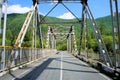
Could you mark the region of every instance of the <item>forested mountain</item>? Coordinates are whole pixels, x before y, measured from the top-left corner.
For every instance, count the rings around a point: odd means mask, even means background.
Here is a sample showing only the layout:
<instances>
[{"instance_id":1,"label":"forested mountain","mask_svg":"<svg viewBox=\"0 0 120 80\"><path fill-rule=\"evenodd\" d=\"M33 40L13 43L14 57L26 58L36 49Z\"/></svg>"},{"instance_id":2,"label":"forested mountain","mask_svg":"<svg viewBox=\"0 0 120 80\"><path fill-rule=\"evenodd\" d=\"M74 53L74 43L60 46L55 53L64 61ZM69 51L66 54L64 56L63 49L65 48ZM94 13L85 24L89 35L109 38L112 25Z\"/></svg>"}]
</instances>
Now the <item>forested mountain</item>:
<instances>
[{"instance_id":1,"label":"forested mountain","mask_svg":"<svg viewBox=\"0 0 120 80\"><path fill-rule=\"evenodd\" d=\"M13 46L18 35L23 24L27 14L9 14L7 20L7 24L6 39L6 46ZM112 32L111 21L111 17L109 16L104 16L106 17L97 18L96 21L100 30L101 33L108 49L111 53L112 49ZM47 34L46 34L48 30L48 26L71 26L73 25L75 29L75 33L77 44L79 43L80 30L80 26L82 25L79 24L43 24L41 25L42 29L43 38L44 48L46 44L46 40ZM91 49L95 51L98 51L98 48L96 40L93 34L92 27L91 29L91 24L88 18L87 22L88 30L87 29L88 33L88 47L91 51ZM31 47L32 45L32 28L33 24L31 23L33 22L32 20L28 30L23 43L22 46L24 46ZM56 20L57 22L62 21L76 21L76 19L67 20L63 19L61 19L53 17L45 17L47 18L43 21L55 22ZM61 45L59 45L58 49L63 50L65 50L65 45L63 44ZM39 47L38 36L37 38L37 47ZM2 37L2 33L0 36L0 42L1 44ZM40 16L41 20L43 17L44 16ZM83 43L83 49L84 47L84 41ZM84 37L83 38L84 40Z\"/></svg>"}]
</instances>

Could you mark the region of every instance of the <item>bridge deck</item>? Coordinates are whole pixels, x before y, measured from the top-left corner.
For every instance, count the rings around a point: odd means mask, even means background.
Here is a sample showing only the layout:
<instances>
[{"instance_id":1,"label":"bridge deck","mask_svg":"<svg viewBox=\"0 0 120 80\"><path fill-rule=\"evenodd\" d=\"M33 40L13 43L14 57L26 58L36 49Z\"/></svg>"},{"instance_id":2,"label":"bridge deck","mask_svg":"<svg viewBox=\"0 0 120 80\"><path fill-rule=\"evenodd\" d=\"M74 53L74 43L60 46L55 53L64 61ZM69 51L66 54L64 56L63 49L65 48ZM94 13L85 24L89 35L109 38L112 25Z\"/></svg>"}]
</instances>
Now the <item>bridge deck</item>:
<instances>
[{"instance_id":1,"label":"bridge deck","mask_svg":"<svg viewBox=\"0 0 120 80\"><path fill-rule=\"evenodd\" d=\"M31 64L27 67L23 69L20 69L15 71L10 74L8 74L2 77L0 77L0 80L113 80L107 77L108 76L103 75L96 70L90 67L86 64L72 56L72 55L64 53L66 52L61 52L49 58L44 61L37 61Z\"/></svg>"}]
</instances>

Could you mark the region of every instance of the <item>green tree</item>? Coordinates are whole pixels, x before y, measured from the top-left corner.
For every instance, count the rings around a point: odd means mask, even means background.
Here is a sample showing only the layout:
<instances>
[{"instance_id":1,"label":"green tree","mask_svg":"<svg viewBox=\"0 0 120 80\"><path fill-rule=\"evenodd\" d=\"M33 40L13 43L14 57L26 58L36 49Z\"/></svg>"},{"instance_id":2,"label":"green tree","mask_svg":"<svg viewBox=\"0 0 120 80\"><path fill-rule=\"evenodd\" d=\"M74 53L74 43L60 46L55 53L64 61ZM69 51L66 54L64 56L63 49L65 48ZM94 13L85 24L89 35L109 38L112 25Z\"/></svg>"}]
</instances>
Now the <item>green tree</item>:
<instances>
[{"instance_id":1,"label":"green tree","mask_svg":"<svg viewBox=\"0 0 120 80\"><path fill-rule=\"evenodd\" d=\"M112 47L113 49L112 44L113 46L112 41L112 36L103 36L103 39L105 43L106 47L108 51L108 52L112 52L112 50L113 52Z\"/></svg>"},{"instance_id":2,"label":"green tree","mask_svg":"<svg viewBox=\"0 0 120 80\"><path fill-rule=\"evenodd\" d=\"M97 39L91 39L88 44L88 48L90 49L91 47L94 51L98 51L98 44L96 40Z\"/></svg>"}]
</instances>

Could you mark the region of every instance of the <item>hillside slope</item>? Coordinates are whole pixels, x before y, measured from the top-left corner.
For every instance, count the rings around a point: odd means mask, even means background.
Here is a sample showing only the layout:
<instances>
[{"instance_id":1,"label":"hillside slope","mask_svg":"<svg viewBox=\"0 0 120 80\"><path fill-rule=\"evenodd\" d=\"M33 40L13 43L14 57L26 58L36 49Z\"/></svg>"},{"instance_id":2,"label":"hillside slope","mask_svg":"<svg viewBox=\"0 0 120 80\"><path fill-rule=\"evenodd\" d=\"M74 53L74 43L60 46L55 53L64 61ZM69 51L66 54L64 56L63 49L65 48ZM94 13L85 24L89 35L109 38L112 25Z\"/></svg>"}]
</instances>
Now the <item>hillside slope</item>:
<instances>
[{"instance_id":1,"label":"hillside slope","mask_svg":"<svg viewBox=\"0 0 120 80\"><path fill-rule=\"evenodd\" d=\"M6 39L7 37L6 41L6 45L13 46L15 42L15 40L17 37L23 24L27 14L9 14L7 20L7 32L6 37L7 35ZM111 30L112 32L111 27L111 20L110 16L104 16L106 17L98 18L97 17L96 21L102 34L102 35L106 36L110 36L112 34ZM48 28L48 26L74 26L75 28L75 33L77 41L77 45L79 41L80 27L82 25L78 24L43 24L41 25L42 29L43 37L44 41L43 39L44 43L44 47L46 44L46 39L47 33L46 35ZM28 31L26 36L25 37L24 41L23 46L28 46L28 47L32 46L32 24L31 22L30 27ZM63 21L76 21L76 19L70 20L61 19L52 17L48 17L44 20L46 21L53 22L58 21L56 22ZM88 21L88 36L89 40L94 38L93 35L91 25ZM91 44L93 43L89 43L90 48L91 46ZM41 16L41 20L43 17L44 16ZM1 43L1 38L0 41ZM38 41L37 42L38 44ZM39 47L39 44L38 45Z\"/></svg>"}]
</instances>

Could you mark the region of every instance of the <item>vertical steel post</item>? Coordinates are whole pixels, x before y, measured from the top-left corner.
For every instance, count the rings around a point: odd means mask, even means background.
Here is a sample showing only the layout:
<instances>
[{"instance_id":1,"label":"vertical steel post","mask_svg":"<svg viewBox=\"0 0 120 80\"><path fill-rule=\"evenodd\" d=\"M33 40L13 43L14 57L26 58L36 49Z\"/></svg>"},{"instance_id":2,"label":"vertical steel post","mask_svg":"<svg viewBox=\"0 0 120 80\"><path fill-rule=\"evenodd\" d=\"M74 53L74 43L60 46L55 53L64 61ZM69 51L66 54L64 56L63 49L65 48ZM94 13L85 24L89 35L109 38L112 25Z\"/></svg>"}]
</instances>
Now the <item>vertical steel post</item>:
<instances>
[{"instance_id":1,"label":"vertical steel post","mask_svg":"<svg viewBox=\"0 0 120 80\"><path fill-rule=\"evenodd\" d=\"M85 48L85 53L86 59L88 57L87 54L87 42L86 44L87 40L87 37L86 39L87 35L86 28L87 28L86 23L86 17L84 20L84 27L85 33L84 31L85 39L85 45L84 50ZM84 14L84 16L85 16L85 15Z\"/></svg>"},{"instance_id":2,"label":"vertical steel post","mask_svg":"<svg viewBox=\"0 0 120 80\"><path fill-rule=\"evenodd\" d=\"M71 52L73 53L75 49L74 44L74 28L75 27L71 26L72 31L71 32Z\"/></svg>"},{"instance_id":3,"label":"vertical steel post","mask_svg":"<svg viewBox=\"0 0 120 80\"><path fill-rule=\"evenodd\" d=\"M87 27L87 15L85 10L84 15L85 19L84 20L84 26L85 34L84 32L85 36L85 50L86 58L88 58L88 50L87 52L88 48L88 44L87 37L88 39Z\"/></svg>"},{"instance_id":4,"label":"vertical steel post","mask_svg":"<svg viewBox=\"0 0 120 80\"><path fill-rule=\"evenodd\" d=\"M114 30L115 26L114 27L114 22L113 9L112 0L110 0L110 7L111 17L112 27L112 31L113 43L113 48L114 60L114 66L116 70L116 54L115 43L116 45L115 38L115 34Z\"/></svg>"},{"instance_id":5,"label":"vertical steel post","mask_svg":"<svg viewBox=\"0 0 120 80\"><path fill-rule=\"evenodd\" d=\"M50 40L50 26L48 26L48 30L46 43L46 48L49 48Z\"/></svg>"},{"instance_id":6,"label":"vertical steel post","mask_svg":"<svg viewBox=\"0 0 120 80\"><path fill-rule=\"evenodd\" d=\"M4 48L3 53L2 51L2 56L3 68L5 68L5 43L6 33L6 29L7 17L7 8L8 2L9 1L5 0L5 8L4 17L4 21L3 32L2 45Z\"/></svg>"},{"instance_id":7,"label":"vertical steel post","mask_svg":"<svg viewBox=\"0 0 120 80\"><path fill-rule=\"evenodd\" d=\"M33 13L33 21L32 32L33 37L32 35L33 38L32 39L32 48L36 47L35 46L35 13Z\"/></svg>"},{"instance_id":8,"label":"vertical steel post","mask_svg":"<svg viewBox=\"0 0 120 80\"><path fill-rule=\"evenodd\" d=\"M51 40L51 46L53 50L54 48L54 37L52 33Z\"/></svg>"},{"instance_id":9,"label":"vertical steel post","mask_svg":"<svg viewBox=\"0 0 120 80\"><path fill-rule=\"evenodd\" d=\"M72 26L72 32L73 36L74 48L75 53L77 51L77 47L76 42L75 35L74 31L75 33L74 26Z\"/></svg>"},{"instance_id":10,"label":"vertical steel post","mask_svg":"<svg viewBox=\"0 0 120 80\"><path fill-rule=\"evenodd\" d=\"M2 21L1 23L2 15L2 8L3 0L0 0L0 35L2 32L2 23L1 25ZM1 42L0 44L1 46Z\"/></svg>"},{"instance_id":11,"label":"vertical steel post","mask_svg":"<svg viewBox=\"0 0 120 80\"><path fill-rule=\"evenodd\" d=\"M37 44L36 43L37 39L36 34L37 36L37 28L36 30L37 26L37 16L36 11L35 9L34 16L34 22L35 20L34 25L35 23L34 30L34 47L36 50ZM33 52L34 53L31 53L35 55L35 50L32 50ZM35 58L35 57L34 56L34 58Z\"/></svg>"},{"instance_id":12,"label":"vertical steel post","mask_svg":"<svg viewBox=\"0 0 120 80\"><path fill-rule=\"evenodd\" d=\"M34 27L35 31L35 49L36 47L36 39L37 41L36 36L37 32L36 34L37 30L38 30L39 33L39 29L38 26L39 28L38 23L38 16L37 9L37 5L35 8L35 29ZM36 58L36 50L34 50L34 61ZM37 28L37 29L36 30L36 28ZM41 45L40 44L40 46L41 46Z\"/></svg>"},{"instance_id":13,"label":"vertical steel post","mask_svg":"<svg viewBox=\"0 0 120 80\"><path fill-rule=\"evenodd\" d=\"M22 64L22 48L20 48L20 54L19 52L20 56L20 64Z\"/></svg>"},{"instance_id":14,"label":"vertical steel post","mask_svg":"<svg viewBox=\"0 0 120 80\"><path fill-rule=\"evenodd\" d=\"M50 33L48 32L47 44L47 46L45 47L49 48L50 46L49 47L50 43Z\"/></svg>"},{"instance_id":15,"label":"vertical steel post","mask_svg":"<svg viewBox=\"0 0 120 80\"><path fill-rule=\"evenodd\" d=\"M70 54L70 36L68 37L68 49ZM70 35L70 34L69 34Z\"/></svg>"},{"instance_id":16,"label":"vertical steel post","mask_svg":"<svg viewBox=\"0 0 120 80\"><path fill-rule=\"evenodd\" d=\"M54 41L54 47L56 50L56 38Z\"/></svg>"},{"instance_id":17,"label":"vertical steel post","mask_svg":"<svg viewBox=\"0 0 120 80\"><path fill-rule=\"evenodd\" d=\"M71 31L71 39L70 37L71 43L71 54L73 50L73 37L72 39L73 35Z\"/></svg>"},{"instance_id":18,"label":"vertical steel post","mask_svg":"<svg viewBox=\"0 0 120 80\"><path fill-rule=\"evenodd\" d=\"M67 50L69 53L69 39L67 37Z\"/></svg>"},{"instance_id":19,"label":"vertical steel post","mask_svg":"<svg viewBox=\"0 0 120 80\"><path fill-rule=\"evenodd\" d=\"M79 46L78 55L82 54L81 53L82 41L83 34L84 22L84 16L85 6L82 6L82 19L81 28L80 32L81 30L80 35L80 39Z\"/></svg>"},{"instance_id":20,"label":"vertical steel post","mask_svg":"<svg viewBox=\"0 0 120 80\"><path fill-rule=\"evenodd\" d=\"M49 45L50 50L52 48L51 43L52 42L51 37L51 31L49 35L49 41L50 39L49 44Z\"/></svg>"},{"instance_id":21,"label":"vertical steel post","mask_svg":"<svg viewBox=\"0 0 120 80\"><path fill-rule=\"evenodd\" d=\"M69 39L69 46L70 50L69 48L71 54L72 49L71 51L72 48L70 47L72 47L71 42L71 34L70 32Z\"/></svg>"},{"instance_id":22,"label":"vertical steel post","mask_svg":"<svg viewBox=\"0 0 120 80\"><path fill-rule=\"evenodd\" d=\"M2 46L5 46L5 41L6 33L6 29L7 17L7 7L8 3L7 0L5 2L5 9L4 18L4 22L3 33Z\"/></svg>"},{"instance_id":23,"label":"vertical steel post","mask_svg":"<svg viewBox=\"0 0 120 80\"><path fill-rule=\"evenodd\" d=\"M37 34L36 25L34 28L34 48L38 47L37 46Z\"/></svg>"},{"instance_id":24,"label":"vertical steel post","mask_svg":"<svg viewBox=\"0 0 120 80\"><path fill-rule=\"evenodd\" d=\"M75 51L77 51L77 47L75 38L75 34L73 34L74 41L74 45Z\"/></svg>"},{"instance_id":25,"label":"vertical steel post","mask_svg":"<svg viewBox=\"0 0 120 80\"><path fill-rule=\"evenodd\" d=\"M37 17L37 6L36 6L34 11L33 14L33 41L32 48L34 48L34 50L32 50L32 54L34 54L34 61L36 58L36 49L35 51L36 47L36 39L37 41L36 36L36 32L37 28L36 30L37 26L38 28L37 21L38 23L37 19L38 15ZM35 4L32 5L35 6Z\"/></svg>"},{"instance_id":26,"label":"vertical steel post","mask_svg":"<svg viewBox=\"0 0 120 80\"><path fill-rule=\"evenodd\" d=\"M39 36L40 48L43 48L42 35L41 29L40 18L38 10L38 7L36 7L36 11L37 19L37 24Z\"/></svg>"},{"instance_id":27,"label":"vertical steel post","mask_svg":"<svg viewBox=\"0 0 120 80\"><path fill-rule=\"evenodd\" d=\"M2 21L1 23L2 17L2 8L3 0L0 0L0 34L2 34ZM3 69L3 66L1 65L0 65L0 68L2 66ZM1 43L0 43L1 46L3 44ZM3 52L2 53L3 55ZM3 57L3 56L2 55L2 57ZM3 59L2 58L2 60L3 60Z\"/></svg>"},{"instance_id":28,"label":"vertical steel post","mask_svg":"<svg viewBox=\"0 0 120 80\"><path fill-rule=\"evenodd\" d=\"M114 0L115 2L116 15L116 22L118 29L118 53L119 57L118 58L119 60L117 61L120 61L120 31L119 18L118 6L118 2L117 1L119 0Z\"/></svg>"},{"instance_id":29,"label":"vertical steel post","mask_svg":"<svg viewBox=\"0 0 120 80\"><path fill-rule=\"evenodd\" d=\"M53 45L54 47L55 50L55 37L53 37L54 43Z\"/></svg>"},{"instance_id":30,"label":"vertical steel post","mask_svg":"<svg viewBox=\"0 0 120 80\"><path fill-rule=\"evenodd\" d=\"M55 39L53 34L53 46L54 48L52 49L55 49Z\"/></svg>"}]
</instances>

